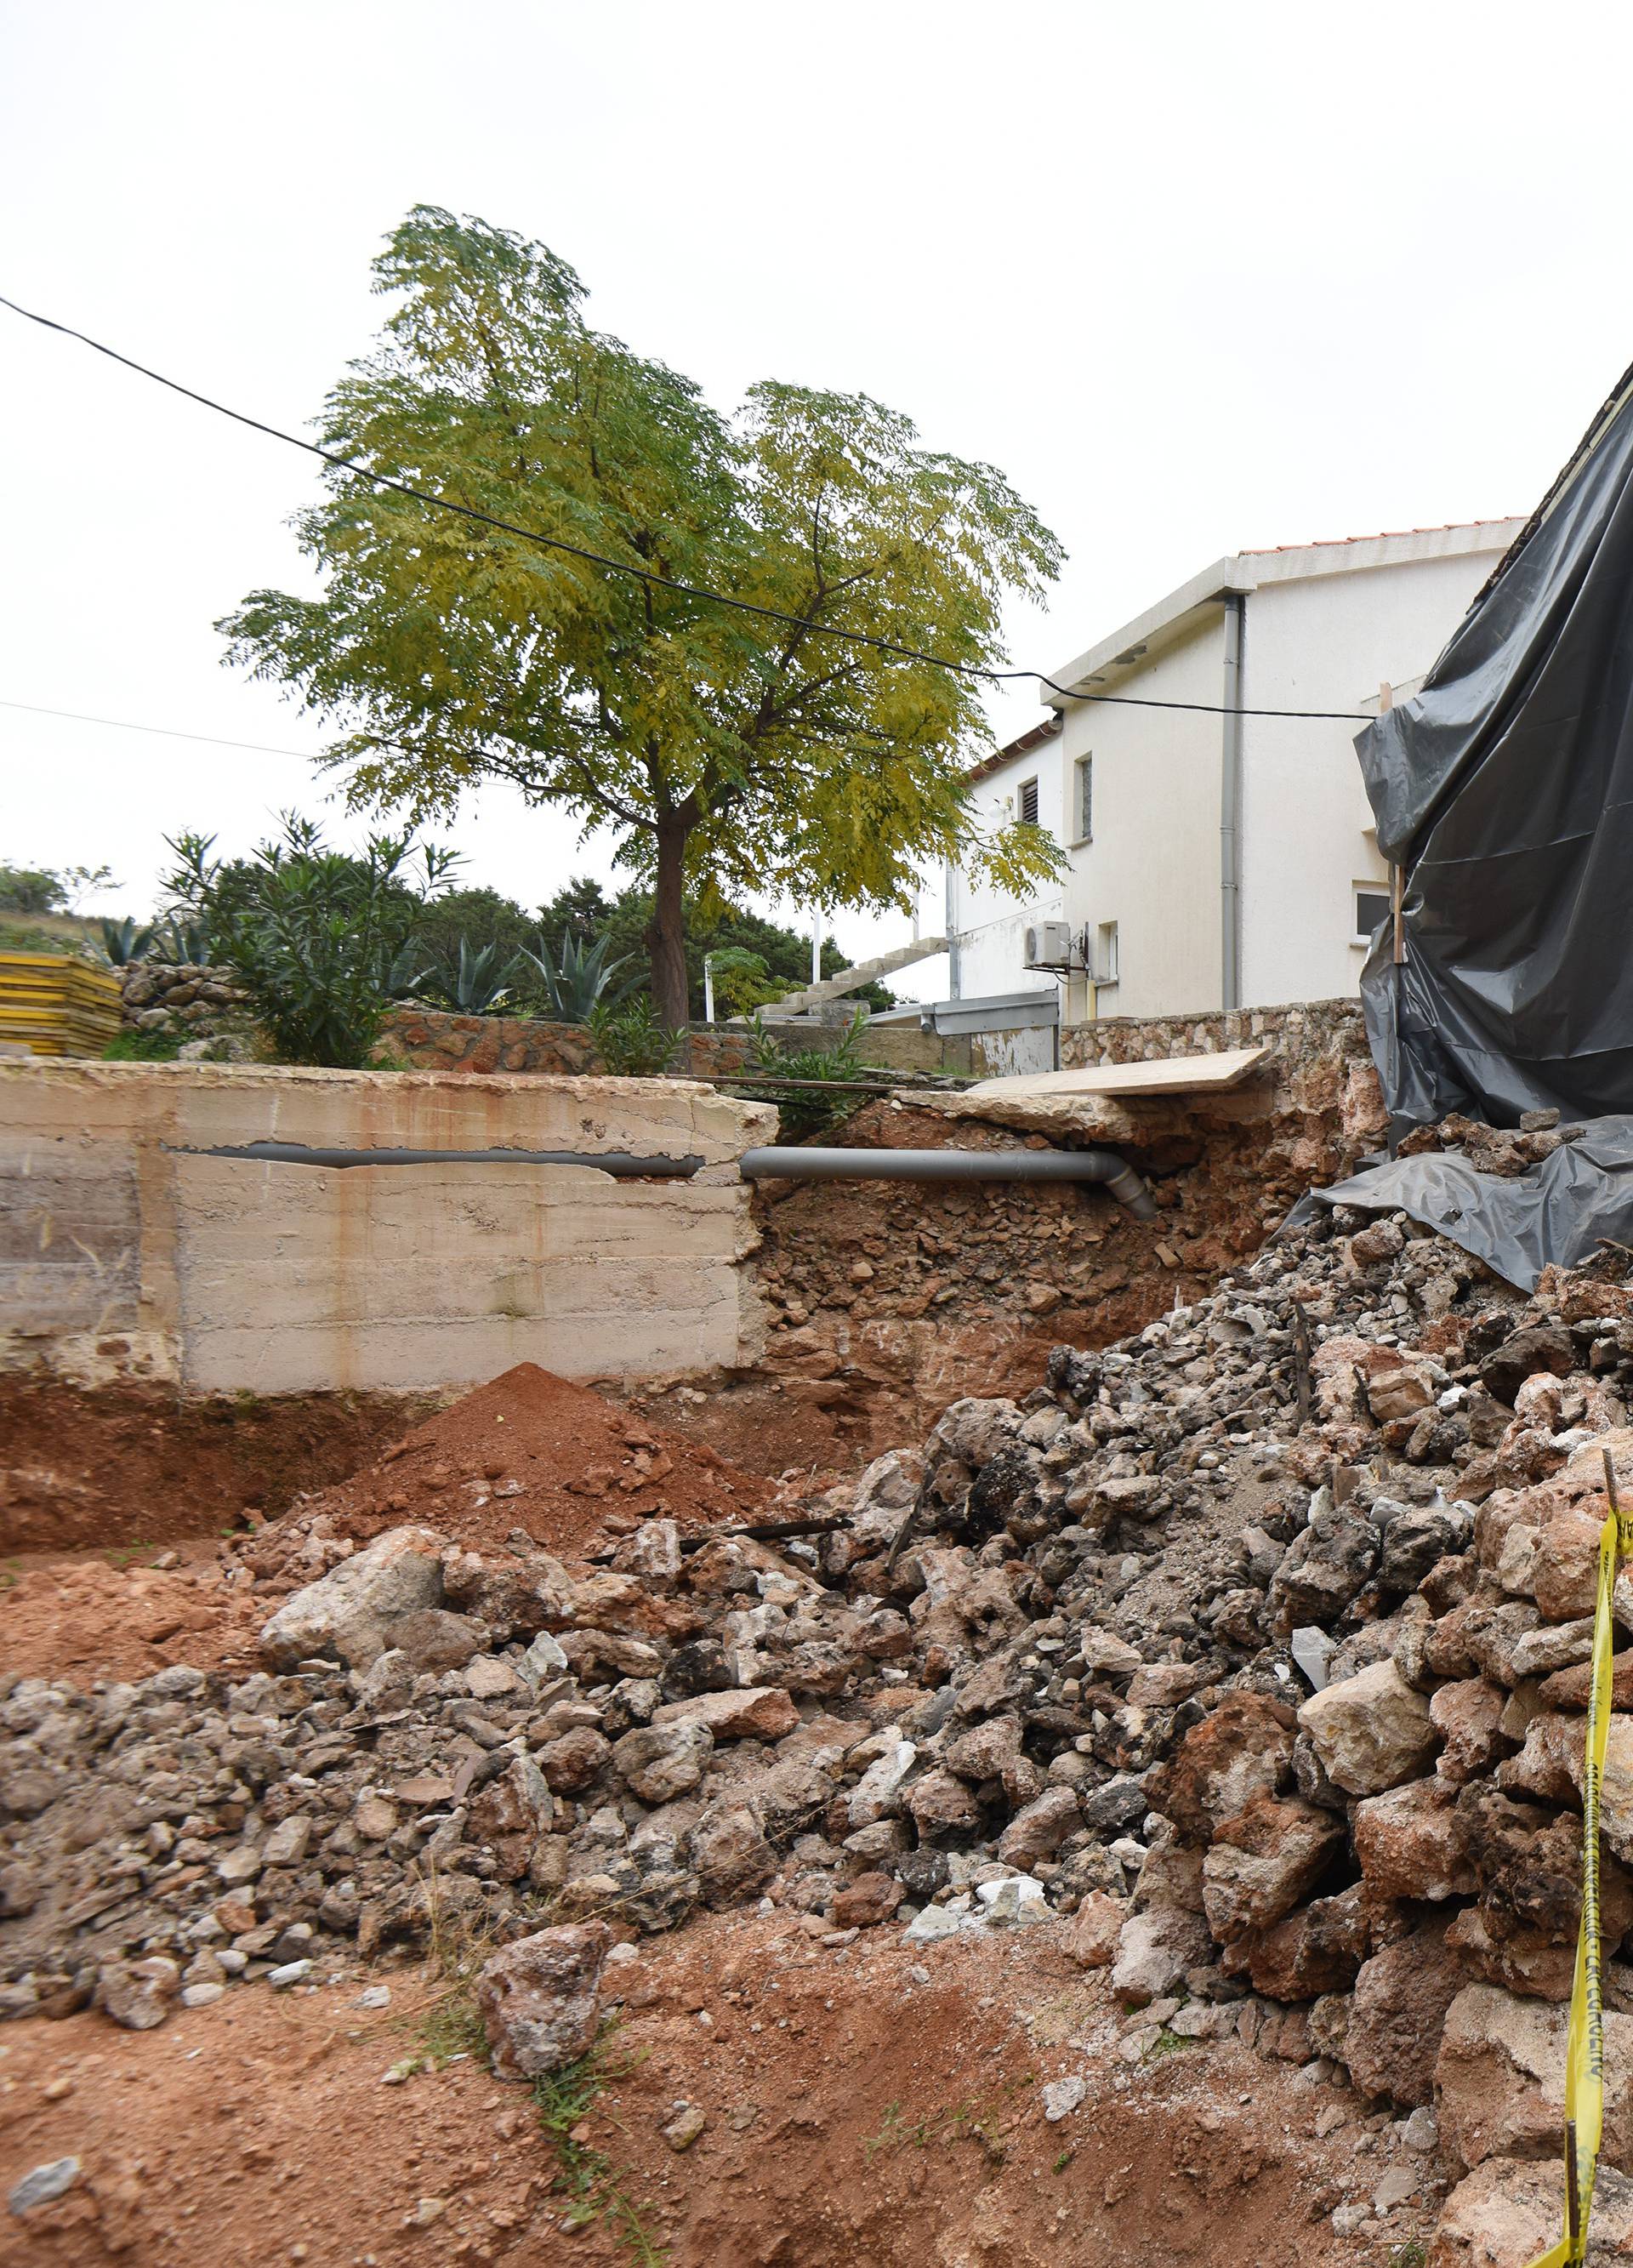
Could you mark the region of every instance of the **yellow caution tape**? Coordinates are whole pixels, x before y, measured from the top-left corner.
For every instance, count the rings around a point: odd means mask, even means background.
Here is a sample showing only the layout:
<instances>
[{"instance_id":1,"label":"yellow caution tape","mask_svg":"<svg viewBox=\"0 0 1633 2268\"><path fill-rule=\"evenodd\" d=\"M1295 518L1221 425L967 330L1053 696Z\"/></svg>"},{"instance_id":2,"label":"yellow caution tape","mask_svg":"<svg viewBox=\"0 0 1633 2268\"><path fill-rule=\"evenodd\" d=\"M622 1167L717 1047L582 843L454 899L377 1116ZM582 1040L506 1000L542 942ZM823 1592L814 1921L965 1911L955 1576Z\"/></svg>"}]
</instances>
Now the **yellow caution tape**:
<instances>
[{"instance_id":1,"label":"yellow caution tape","mask_svg":"<svg viewBox=\"0 0 1633 2268\"><path fill-rule=\"evenodd\" d=\"M1566 2055L1563 2148L1565 2189L1563 2231L1561 2241L1531 2263L1529 2268L1578 2268L1584 2258L1603 2126L1603 2044L1600 1900L1600 1791L1611 1712L1613 1662L1612 1598L1621 1557L1633 1555L1633 1518L1619 1506L1613 1464L1607 1450L1604 1467L1611 1512L1601 1528L1583 1786L1583 1889Z\"/></svg>"}]
</instances>

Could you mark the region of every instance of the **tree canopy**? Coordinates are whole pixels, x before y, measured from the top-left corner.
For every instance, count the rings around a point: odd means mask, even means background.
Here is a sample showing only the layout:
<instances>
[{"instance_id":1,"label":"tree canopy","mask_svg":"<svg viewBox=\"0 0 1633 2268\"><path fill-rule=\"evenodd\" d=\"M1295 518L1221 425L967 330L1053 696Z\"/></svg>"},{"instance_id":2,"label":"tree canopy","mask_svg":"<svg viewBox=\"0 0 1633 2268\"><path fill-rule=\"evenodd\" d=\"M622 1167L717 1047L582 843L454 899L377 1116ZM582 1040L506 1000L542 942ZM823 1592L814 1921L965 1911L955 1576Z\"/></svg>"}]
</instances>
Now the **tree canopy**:
<instances>
[{"instance_id":1,"label":"tree canopy","mask_svg":"<svg viewBox=\"0 0 1633 2268\"><path fill-rule=\"evenodd\" d=\"M480 526L336 468L298 529L320 575L317 596L257 591L224 624L232 659L345 727L328 752L355 805L445 818L482 778L503 778L588 828L608 825L654 905L647 932L655 1000L671 1025L686 1020L683 890L703 906L756 889L831 906L905 906L923 862L948 856L1019 892L1058 871L1058 851L1037 827L980 829L963 773L988 739L975 678L824 634L838 630L931 652L973 671L1001 663L1000 609L1006 591L1038 595L1059 569L1057 541L996 469L923 447L910 420L868 397L761 381L732 419L713 409L689 379L588 326L579 277L548 247L480 221L416 207L375 261L375 287L394 303L378 344L331 392L322 422L322 444L361 468L633 568L783 611L792 622L766 620Z\"/></svg>"}]
</instances>

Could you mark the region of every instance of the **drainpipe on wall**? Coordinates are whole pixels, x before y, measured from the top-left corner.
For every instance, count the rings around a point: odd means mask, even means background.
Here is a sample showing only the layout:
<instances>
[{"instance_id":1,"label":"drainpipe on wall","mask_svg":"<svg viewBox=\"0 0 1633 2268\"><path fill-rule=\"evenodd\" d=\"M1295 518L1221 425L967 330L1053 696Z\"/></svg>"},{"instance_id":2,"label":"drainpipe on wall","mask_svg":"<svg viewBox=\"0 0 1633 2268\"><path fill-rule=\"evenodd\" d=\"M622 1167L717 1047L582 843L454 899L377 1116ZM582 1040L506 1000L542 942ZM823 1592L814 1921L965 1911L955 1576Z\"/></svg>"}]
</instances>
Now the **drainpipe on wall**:
<instances>
[{"instance_id":1,"label":"drainpipe on wall","mask_svg":"<svg viewBox=\"0 0 1633 2268\"><path fill-rule=\"evenodd\" d=\"M1225 595L1224 696L1225 713L1222 720L1221 836L1222 1007L1228 1012L1241 1005L1241 836L1243 720L1240 711L1244 697L1246 593L1227 592Z\"/></svg>"},{"instance_id":2,"label":"drainpipe on wall","mask_svg":"<svg viewBox=\"0 0 1633 2268\"><path fill-rule=\"evenodd\" d=\"M949 968L949 998L956 1000L960 997L960 949L956 924L958 871L954 864L949 860L945 866L945 913L944 924L947 941Z\"/></svg>"}]
</instances>

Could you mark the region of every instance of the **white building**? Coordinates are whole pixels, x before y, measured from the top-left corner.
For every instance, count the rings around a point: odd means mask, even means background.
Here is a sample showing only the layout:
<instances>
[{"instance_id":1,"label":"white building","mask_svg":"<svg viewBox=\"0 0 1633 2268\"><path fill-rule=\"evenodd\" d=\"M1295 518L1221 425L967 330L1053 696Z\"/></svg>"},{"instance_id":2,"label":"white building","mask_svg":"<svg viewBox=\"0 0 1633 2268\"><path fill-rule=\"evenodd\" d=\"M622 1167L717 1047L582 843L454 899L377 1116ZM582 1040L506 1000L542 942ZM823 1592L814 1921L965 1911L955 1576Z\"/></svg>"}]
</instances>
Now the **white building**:
<instances>
[{"instance_id":1,"label":"white building","mask_svg":"<svg viewBox=\"0 0 1633 2268\"><path fill-rule=\"evenodd\" d=\"M1388 871L1379 858L1353 747L1357 713L1375 711L1382 685L1407 690L1426 672L1523 522L1511 519L1239 554L1221 561L1053 674L1063 692L1040 688L1055 715L977 768L975 801L982 820L1034 816L1066 847L1070 868L1061 888L1022 905L953 873L946 879L952 994L960 998L1064 984L1063 1018L1179 1013L1354 995L1369 934L1387 907ZM1025 930L1051 917L1069 925L1077 967L1063 979L1025 968ZM1264 710L1352 712L1335 718L1253 714Z\"/></svg>"}]
</instances>

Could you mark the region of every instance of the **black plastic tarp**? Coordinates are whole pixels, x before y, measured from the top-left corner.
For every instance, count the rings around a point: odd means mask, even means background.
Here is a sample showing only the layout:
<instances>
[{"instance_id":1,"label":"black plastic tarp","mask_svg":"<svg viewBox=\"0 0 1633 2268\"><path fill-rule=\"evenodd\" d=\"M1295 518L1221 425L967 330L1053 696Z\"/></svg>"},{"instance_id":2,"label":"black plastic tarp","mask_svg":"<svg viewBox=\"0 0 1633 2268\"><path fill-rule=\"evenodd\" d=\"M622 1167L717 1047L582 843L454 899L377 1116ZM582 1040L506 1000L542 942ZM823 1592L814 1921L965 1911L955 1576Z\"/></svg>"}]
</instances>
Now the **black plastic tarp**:
<instances>
[{"instance_id":1,"label":"black plastic tarp","mask_svg":"<svg viewBox=\"0 0 1633 2268\"><path fill-rule=\"evenodd\" d=\"M1305 1218L1313 1203L1377 1211L1404 1211L1493 1267L1501 1276L1526 1291L1533 1290L1546 1263L1573 1267L1590 1258L1603 1240L1633 1247L1633 1116L1615 1116L1593 1121L1536 1166L1515 1178L1482 1174L1456 1152L1431 1152L1391 1160L1301 1201L1292 1218Z\"/></svg>"},{"instance_id":2,"label":"black plastic tarp","mask_svg":"<svg viewBox=\"0 0 1633 2268\"><path fill-rule=\"evenodd\" d=\"M1628 374L1494 580L1471 608L1416 696L1379 717L1356 742L1384 856L1404 869L1405 962L1395 965L1388 921L1376 937L1361 983L1368 1032L1394 1130L1436 1122L1454 1109L1512 1127L1525 1110L1556 1106L1570 1120L1633 1112L1633 372Z\"/></svg>"}]
</instances>

